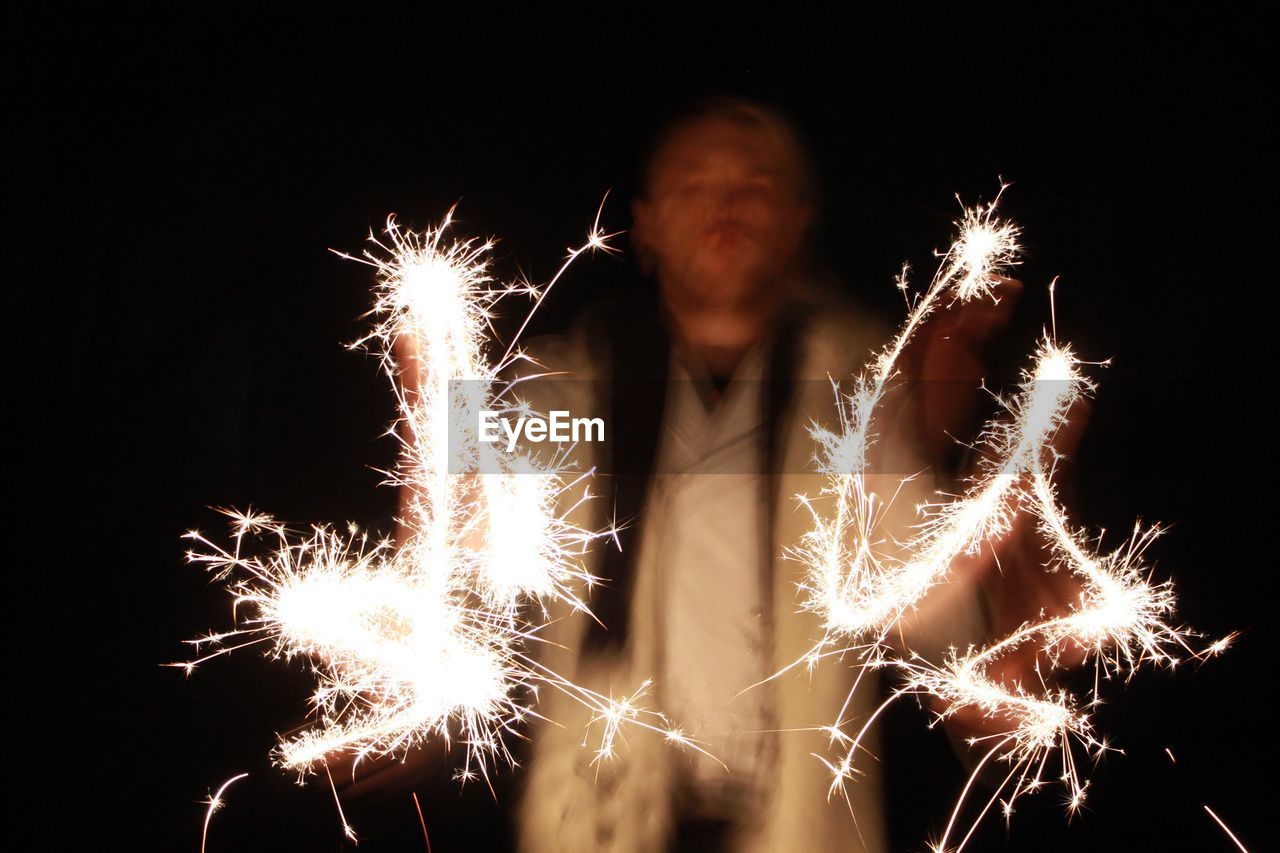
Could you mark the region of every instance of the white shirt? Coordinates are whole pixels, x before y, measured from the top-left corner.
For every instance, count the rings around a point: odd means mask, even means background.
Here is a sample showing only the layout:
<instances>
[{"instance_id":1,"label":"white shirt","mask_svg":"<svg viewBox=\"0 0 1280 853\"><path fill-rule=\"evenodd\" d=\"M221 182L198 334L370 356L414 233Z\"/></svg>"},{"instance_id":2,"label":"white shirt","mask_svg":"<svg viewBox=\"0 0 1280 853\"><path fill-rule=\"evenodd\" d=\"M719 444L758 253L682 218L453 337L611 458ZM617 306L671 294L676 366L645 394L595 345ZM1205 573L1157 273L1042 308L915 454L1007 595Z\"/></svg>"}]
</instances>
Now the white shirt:
<instances>
[{"instance_id":1,"label":"white shirt","mask_svg":"<svg viewBox=\"0 0 1280 853\"><path fill-rule=\"evenodd\" d=\"M662 648L662 667L657 686L663 710L673 722L720 761L693 750L683 753L683 784L693 798L687 805L692 812L727 817L752 801L769 748L768 686L749 688L768 677L769 640L762 586L768 524L764 457L767 432L762 413L763 355L758 348L746 356L718 401L712 401L712 386L704 371L673 354L661 436L641 534L654 560L661 604L657 619Z\"/></svg>"}]
</instances>

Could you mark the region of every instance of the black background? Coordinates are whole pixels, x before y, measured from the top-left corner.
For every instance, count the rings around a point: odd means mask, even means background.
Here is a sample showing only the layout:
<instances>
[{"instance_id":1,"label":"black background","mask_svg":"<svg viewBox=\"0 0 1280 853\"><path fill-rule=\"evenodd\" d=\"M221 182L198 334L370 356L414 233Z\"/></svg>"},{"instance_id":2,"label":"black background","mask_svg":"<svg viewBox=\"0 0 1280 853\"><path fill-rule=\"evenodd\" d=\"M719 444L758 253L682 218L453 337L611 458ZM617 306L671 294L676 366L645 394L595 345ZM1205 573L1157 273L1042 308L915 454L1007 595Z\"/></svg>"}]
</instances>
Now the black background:
<instances>
[{"instance_id":1,"label":"black background","mask_svg":"<svg viewBox=\"0 0 1280 853\"><path fill-rule=\"evenodd\" d=\"M959 208L951 196L990 197L1000 175L1012 182L1003 210L1026 228L1028 284L998 370L1016 371L1048 316L1047 281L1058 275L1057 329L1085 358L1110 358L1078 465L1080 520L1123 536L1136 516L1174 526L1154 549L1158 574L1177 578L1183 618L1209 633L1244 632L1231 654L1199 668L1140 672L1097 717L1123 750L1095 768L1088 808L1068 822L1057 789L1022 801L1007 833L996 818L974 849L1045 850L1230 849L1200 806L1207 802L1257 850L1274 840L1274 815L1264 805L1275 737L1263 688L1274 646L1271 466L1273 185L1262 74L1266 32L1252 14L1228 20L1203 5L1141 4L1124 16L1066 5L1010 15L913 4L886 21L858 9L810 16L786 7L750 23L744 7L698 17L638 5L573 15L370 11L228 16L212 9L180 19L156 10L51 11L16 5L6 15L7 152L5 421L12 433L8 652L6 830L43 848L198 849L203 797L230 775L249 770L214 821L209 850L342 848L338 819L323 782L300 787L266 761L276 733L296 724L309 681L301 668L244 654L205 667L190 679L159 665L188 656L182 640L229 623L228 597L182 558L185 529L220 530L212 505L256 506L288 520L351 520L386 529L395 498L372 469L391 463L391 399L372 359L341 347L361 334L369 272L326 251L357 250L390 211L423 228L459 199L460 232L500 236L499 271L545 277L585 231L607 189L606 225L625 229L637 155L658 117L683 95L717 89L777 99L799 119L820 157L827 207L820 242L826 262L865 303L889 319L902 309L891 278L906 259L922 284ZM885 726L895 834L903 849L919 849L941 827L962 777L910 707ZM421 790L436 851L500 842L512 775L502 771L498 806L482 787L425 782ZM548 302L533 331L555 330L592 297L638 285L628 260L583 260ZM370 849L423 849L408 796L378 811L350 815Z\"/></svg>"}]
</instances>

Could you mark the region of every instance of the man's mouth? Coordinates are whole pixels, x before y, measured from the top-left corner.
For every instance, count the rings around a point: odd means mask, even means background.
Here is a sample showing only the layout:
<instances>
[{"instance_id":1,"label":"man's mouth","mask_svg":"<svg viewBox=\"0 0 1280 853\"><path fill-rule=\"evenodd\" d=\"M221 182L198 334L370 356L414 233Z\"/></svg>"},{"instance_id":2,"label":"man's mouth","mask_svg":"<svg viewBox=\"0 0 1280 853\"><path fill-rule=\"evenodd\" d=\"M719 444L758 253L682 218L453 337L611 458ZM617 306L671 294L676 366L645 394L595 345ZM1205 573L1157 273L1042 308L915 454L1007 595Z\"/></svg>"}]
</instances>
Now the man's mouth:
<instances>
[{"instance_id":1,"label":"man's mouth","mask_svg":"<svg viewBox=\"0 0 1280 853\"><path fill-rule=\"evenodd\" d=\"M703 237L708 244L715 245L726 243L736 243L747 239L748 235L745 229L736 223L727 222L714 225L704 231Z\"/></svg>"}]
</instances>

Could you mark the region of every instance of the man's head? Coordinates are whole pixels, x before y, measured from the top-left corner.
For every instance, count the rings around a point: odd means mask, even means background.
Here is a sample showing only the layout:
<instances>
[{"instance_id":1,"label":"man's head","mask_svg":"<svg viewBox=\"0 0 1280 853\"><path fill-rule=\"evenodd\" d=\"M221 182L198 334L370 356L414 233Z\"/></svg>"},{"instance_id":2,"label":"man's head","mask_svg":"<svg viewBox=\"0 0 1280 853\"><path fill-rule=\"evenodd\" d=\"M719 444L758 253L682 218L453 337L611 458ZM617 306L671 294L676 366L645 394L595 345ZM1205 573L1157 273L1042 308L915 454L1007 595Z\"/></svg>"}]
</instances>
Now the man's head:
<instances>
[{"instance_id":1,"label":"man's head","mask_svg":"<svg viewBox=\"0 0 1280 853\"><path fill-rule=\"evenodd\" d=\"M791 124L774 110L735 98L705 101L670 123L656 140L646 165L640 195L633 204L634 223L632 237L643 264L657 275L666 303L698 310L744 310L757 303L772 305L784 274L800 250L813 212L813 178L808 158Z\"/></svg>"}]
</instances>

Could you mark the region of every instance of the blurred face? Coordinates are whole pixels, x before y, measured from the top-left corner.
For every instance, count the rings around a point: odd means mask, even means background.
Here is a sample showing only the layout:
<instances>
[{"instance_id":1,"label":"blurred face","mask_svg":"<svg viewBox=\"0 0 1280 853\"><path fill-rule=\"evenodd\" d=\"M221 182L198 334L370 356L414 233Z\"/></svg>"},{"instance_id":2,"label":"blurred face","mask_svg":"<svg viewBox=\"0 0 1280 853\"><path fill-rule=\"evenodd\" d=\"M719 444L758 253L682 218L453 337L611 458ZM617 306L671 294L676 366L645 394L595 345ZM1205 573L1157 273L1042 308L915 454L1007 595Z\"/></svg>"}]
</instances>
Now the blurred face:
<instances>
[{"instance_id":1,"label":"blurred face","mask_svg":"<svg viewBox=\"0 0 1280 853\"><path fill-rule=\"evenodd\" d=\"M635 202L633 239L653 258L664 297L690 305L715 306L747 305L768 295L797 252L811 212L795 193L797 164L790 148L765 128L716 117L699 119L679 129L658 153L653 163L646 197Z\"/></svg>"}]
</instances>

